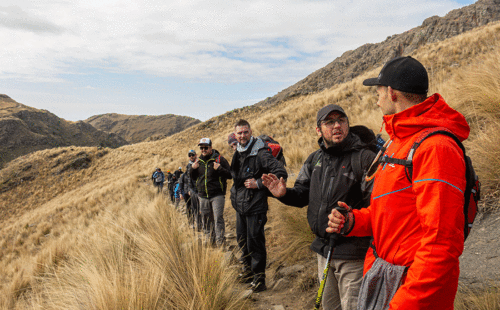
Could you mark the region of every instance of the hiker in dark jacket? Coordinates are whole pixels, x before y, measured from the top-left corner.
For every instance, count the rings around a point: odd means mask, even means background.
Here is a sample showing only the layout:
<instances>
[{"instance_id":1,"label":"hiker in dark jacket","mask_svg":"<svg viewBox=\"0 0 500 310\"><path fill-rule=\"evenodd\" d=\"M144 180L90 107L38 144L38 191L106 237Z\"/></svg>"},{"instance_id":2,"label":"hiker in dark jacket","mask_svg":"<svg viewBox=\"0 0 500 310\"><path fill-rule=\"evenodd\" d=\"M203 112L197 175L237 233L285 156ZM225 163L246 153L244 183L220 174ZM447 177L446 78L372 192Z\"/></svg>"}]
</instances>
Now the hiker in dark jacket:
<instances>
[{"instance_id":1,"label":"hiker in dark jacket","mask_svg":"<svg viewBox=\"0 0 500 310\"><path fill-rule=\"evenodd\" d=\"M193 215L192 216L191 201L191 197L189 193L189 177L187 172L181 175L179 181L179 191L180 195L179 196L180 200L184 200L185 211L187 216L188 222L191 226L192 225Z\"/></svg>"},{"instance_id":2,"label":"hiker in dark jacket","mask_svg":"<svg viewBox=\"0 0 500 310\"><path fill-rule=\"evenodd\" d=\"M175 184L174 189L175 207L178 211L179 208L179 205L183 191L183 184L181 184L182 175L180 175L178 180Z\"/></svg>"},{"instance_id":3,"label":"hiker in dark jacket","mask_svg":"<svg viewBox=\"0 0 500 310\"><path fill-rule=\"evenodd\" d=\"M285 182L272 175L263 175L264 185L283 203L291 206L300 207L308 206L307 215L309 225L316 237L310 248L317 253L318 263L318 274L321 279L329 249L329 235L325 230L328 226L328 216L333 208L337 206L337 201L347 201L356 209L368 207L372 184L364 181L363 175L376 155L350 128L348 118L343 109L336 105L329 105L319 110L317 116L317 132L320 137L318 142L320 149L310 154L301 169L293 188L286 188ZM369 237L350 238L340 237L336 242L331 261L322 301L323 309L356 309L358 292L362 281L364 260L370 241Z\"/></svg>"},{"instance_id":4,"label":"hiker in dark jacket","mask_svg":"<svg viewBox=\"0 0 500 310\"><path fill-rule=\"evenodd\" d=\"M174 182L175 184L174 175L169 171L171 170L167 170L167 180L169 195L172 202L174 202L175 201L174 196Z\"/></svg>"},{"instance_id":5,"label":"hiker in dark jacket","mask_svg":"<svg viewBox=\"0 0 500 310\"><path fill-rule=\"evenodd\" d=\"M165 180L165 178L164 174L161 170L160 168L156 168L156 171L153 173L152 178L155 186L157 187L158 193L161 193L163 189L163 184Z\"/></svg>"},{"instance_id":6,"label":"hiker in dark jacket","mask_svg":"<svg viewBox=\"0 0 500 310\"><path fill-rule=\"evenodd\" d=\"M174 173L175 181L178 182L180 178L181 174L182 176L183 170L182 172L182 167L179 167L178 170L177 169Z\"/></svg>"},{"instance_id":7,"label":"hiker in dark jacket","mask_svg":"<svg viewBox=\"0 0 500 310\"><path fill-rule=\"evenodd\" d=\"M251 281L251 289L255 292L266 290L265 279L265 272L267 256L265 242L264 226L267 220L268 203L267 199L269 192L262 184L261 176L266 173L272 173L282 178L287 178L287 172L280 162L272 156L271 151L261 139L253 137L250 125L246 120L239 120L235 125L235 135L238 142L237 149L233 156L231 167L231 172L233 176L233 186L231 190L231 202L236 212L236 224L237 240L242 253L243 272L240 276L241 280L247 283Z\"/></svg>"},{"instance_id":8,"label":"hiker in dark jacket","mask_svg":"<svg viewBox=\"0 0 500 310\"><path fill-rule=\"evenodd\" d=\"M197 154L193 149L188 152L189 161L186 167L186 180L187 190L184 192L190 196L190 198L187 198L186 203L189 201L189 205L191 209L192 218L188 221L197 231L201 231L202 227L202 222L199 203L198 194L195 181L191 177L190 173L191 167L193 163L197 160Z\"/></svg>"},{"instance_id":9,"label":"hiker in dark jacket","mask_svg":"<svg viewBox=\"0 0 500 310\"><path fill-rule=\"evenodd\" d=\"M212 245L225 246L225 224L223 215L224 211L225 196L227 185L227 179L231 179L230 167L228 161L220 155L218 151L212 148L212 141L208 138L202 138L199 143L201 154L199 158L192 164L190 174L192 179L196 181L204 232Z\"/></svg>"}]
</instances>

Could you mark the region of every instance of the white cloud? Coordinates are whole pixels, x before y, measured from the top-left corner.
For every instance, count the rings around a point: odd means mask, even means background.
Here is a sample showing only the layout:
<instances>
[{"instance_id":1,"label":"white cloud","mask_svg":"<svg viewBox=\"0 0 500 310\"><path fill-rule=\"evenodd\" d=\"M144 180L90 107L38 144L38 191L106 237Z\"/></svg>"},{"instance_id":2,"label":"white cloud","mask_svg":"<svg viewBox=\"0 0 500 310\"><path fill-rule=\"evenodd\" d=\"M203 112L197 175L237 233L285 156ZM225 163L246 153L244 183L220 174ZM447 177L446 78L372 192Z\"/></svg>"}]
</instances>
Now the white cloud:
<instances>
[{"instance_id":1,"label":"white cloud","mask_svg":"<svg viewBox=\"0 0 500 310\"><path fill-rule=\"evenodd\" d=\"M56 78L60 73L70 73L75 70L72 66L85 64L97 67L104 66L110 60L117 65L116 69L126 71L138 71L159 76L172 76L188 78L217 79L228 82L249 81L256 79L282 79L284 73L295 78L317 69L310 66L330 62L343 51L354 48L367 42L378 42L388 35L406 30L421 23L423 19L434 14L442 14L459 6L452 1L402 1L398 0L382 1L357 0L345 1L284 1L276 0L254 1L190 1L98 1L45 1L41 4L29 1L16 2L17 6L0 6L0 30L4 37L3 48L0 53L2 75L8 73L21 79L35 80Z\"/></svg>"},{"instance_id":2,"label":"white cloud","mask_svg":"<svg viewBox=\"0 0 500 310\"><path fill-rule=\"evenodd\" d=\"M47 109L70 119L81 115L80 120L96 113L145 111L163 113L189 114L202 119L225 112L206 106L211 103L227 109L257 102L255 98L275 95L270 89L289 86L332 61L346 51L368 43L380 42L390 35L403 32L421 24L424 19L433 15L443 15L452 9L463 6L451 0L260 0L235 0L231 1L201 0L98 0L2 0L0 7L0 36L2 40L0 51L0 78L7 94L19 96L22 103ZM208 94L212 87L199 87L199 83L228 85L215 91L225 95ZM135 76L154 79L143 83L126 80ZM190 84L190 88L169 84L172 79ZM150 100L157 102L156 106L146 106ZM249 86L257 89L245 89L244 84ZM192 93L173 93L187 90ZM132 89L137 84L143 88Z\"/></svg>"}]
</instances>

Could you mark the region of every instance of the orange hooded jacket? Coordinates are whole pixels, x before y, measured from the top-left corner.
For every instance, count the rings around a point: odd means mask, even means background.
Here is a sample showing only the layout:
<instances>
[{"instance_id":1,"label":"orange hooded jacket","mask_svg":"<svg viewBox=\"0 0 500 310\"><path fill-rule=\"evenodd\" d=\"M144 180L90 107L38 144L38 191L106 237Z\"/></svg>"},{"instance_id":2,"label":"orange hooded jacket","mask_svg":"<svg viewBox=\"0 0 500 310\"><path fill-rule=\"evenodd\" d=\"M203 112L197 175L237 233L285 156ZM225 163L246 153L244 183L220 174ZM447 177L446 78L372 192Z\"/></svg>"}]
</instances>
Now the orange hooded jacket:
<instances>
[{"instance_id":1,"label":"orange hooded jacket","mask_svg":"<svg viewBox=\"0 0 500 310\"><path fill-rule=\"evenodd\" d=\"M398 290L390 304L390 309L437 309L442 310L453 309L453 304L457 289L459 273L459 257L462 253L464 244L463 227L464 220L463 211L465 181L465 163L462 151L452 138L442 135L435 135L425 140L419 147L413 158L413 185L408 180L402 165L385 164L376 175L370 205L367 209L354 210L355 225L349 236L373 236L377 254L389 263L409 267L404 283ZM384 154L390 157L405 159L411 147L421 131L428 128L441 127L449 128L462 142L468 137L470 129L463 115L448 106L439 94L434 94L423 102L396 114L384 116L386 130L393 141ZM370 269L375 259L373 252L370 248L365 259L364 274Z\"/></svg>"}]
</instances>

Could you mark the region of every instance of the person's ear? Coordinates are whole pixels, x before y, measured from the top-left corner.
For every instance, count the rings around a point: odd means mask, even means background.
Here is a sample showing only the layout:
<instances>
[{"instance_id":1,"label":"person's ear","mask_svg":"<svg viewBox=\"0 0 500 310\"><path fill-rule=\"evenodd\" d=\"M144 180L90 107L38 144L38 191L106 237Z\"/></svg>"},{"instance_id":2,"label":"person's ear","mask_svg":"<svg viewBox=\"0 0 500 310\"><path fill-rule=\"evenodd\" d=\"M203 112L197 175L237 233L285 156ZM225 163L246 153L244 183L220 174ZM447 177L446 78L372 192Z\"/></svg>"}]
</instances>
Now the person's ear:
<instances>
[{"instance_id":1,"label":"person's ear","mask_svg":"<svg viewBox=\"0 0 500 310\"><path fill-rule=\"evenodd\" d=\"M322 133L320 128L318 127L316 127L316 130L318 137L322 137Z\"/></svg>"},{"instance_id":2,"label":"person's ear","mask_svg":"<svg viewBox=\"0 0 500 310\"><path fill-rule=\"evenodd\" d=\"M388 86L387 90L388 92L388 94L391 99L391 101L396 102L398 98L397 94L394 89L391 88L393 87Z\"/></svg>"}]
</instances>

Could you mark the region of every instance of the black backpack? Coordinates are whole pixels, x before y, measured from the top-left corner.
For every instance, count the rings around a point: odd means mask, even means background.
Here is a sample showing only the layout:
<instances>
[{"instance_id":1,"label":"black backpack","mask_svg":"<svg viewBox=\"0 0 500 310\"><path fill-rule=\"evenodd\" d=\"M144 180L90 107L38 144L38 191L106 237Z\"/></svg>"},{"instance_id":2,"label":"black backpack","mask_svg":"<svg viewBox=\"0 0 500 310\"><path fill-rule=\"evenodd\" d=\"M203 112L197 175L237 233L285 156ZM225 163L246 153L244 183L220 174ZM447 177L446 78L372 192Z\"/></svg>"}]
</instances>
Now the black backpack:
<instances>
[{"instance_id":1,"label":"black backpack","mask_svg":"<svg viewBox=\"0 0 500 310\"><path fill-rule=\"evenodd\" d=\"M376 154L381 150L385 142L380 134L375 135L373 131L365 126L359 125L350 128L350 131L359 137L363 143L367 144L367 148L362 149L358 152L355 152L351 158L351 163L356 180L360 181L364 175L365 172L362 168L362 153L367 149L371 150Z\"/></svg>"},{"instance_id":2,"label":"black backpack","mask_svg":"<svg viewBox=\"0 0 500 310\"><path fill-rule=\"evenodd\" d=\"M438 134L442 134L451 137L463 151L466 167L466 187L464 193L465 199L463 209L465 219L464 228L464 235L465 239L468 237L478 210L478 203L480 199L480 187L481 185L478 177L474 170L470 157L466 155L465 148L461 142L452 132L445 128L435 128L423 131L416 140L409 151L406 159L391 158L387 156L381 157L380 162L385 163L401 165L405 166L405 170L406 176L409 182L412 183L412 170L413 166L412 161L415 152L424 140L431 136Z\"/></svg>"},{"instance_id":3,"label":"black backpack","mask_svg":"<svg viewBox=\"0 0 500 310\"><path fill-rule=\"evenodd\" d=\"M277 160L281 162L283 166L286 166L286 161L283 153L283 149L279 143L271 137L267 135L263 134L257 137L264 141L266 145L270 148L273 155Z\"/></svg>"}]
</instances>

